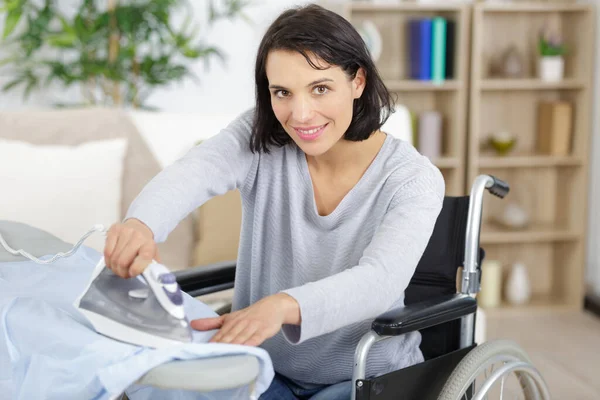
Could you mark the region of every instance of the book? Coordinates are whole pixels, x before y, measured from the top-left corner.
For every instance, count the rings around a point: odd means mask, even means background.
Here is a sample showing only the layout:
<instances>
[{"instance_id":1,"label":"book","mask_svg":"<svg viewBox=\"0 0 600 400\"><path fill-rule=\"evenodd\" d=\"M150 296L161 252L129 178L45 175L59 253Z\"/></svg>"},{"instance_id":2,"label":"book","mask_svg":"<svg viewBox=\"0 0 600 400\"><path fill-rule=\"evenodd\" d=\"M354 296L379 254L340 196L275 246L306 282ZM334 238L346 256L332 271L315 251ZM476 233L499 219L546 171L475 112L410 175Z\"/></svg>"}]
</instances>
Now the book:
<instances>
[{"instance_id":1,"label":"book","mask_svg":"<svg viewBox=\"0 0 600 400\"><path fill-rule=\"evenodd\" d=\"M455 44L456 38L455 39L456 31L456 22L452 20L446 20L446 43L445 54L446 58L445 63L445 79L454 79L454 70L456 43Z\"/></svg>"},{"instance_id":2,"label":"book","mask_svg":"<svg viewBox=\"0 0 600 400\"><path fill-rule=\"evenodd\" d=\"M436 17L432 19L431 28L432 29L431 36L431 80L437 83L444 81L446 73L445 63L446 59L446 20L440 17Z\"/></svg>"},{"instance_id":3,"label":"book","mask_svg":"<svg viewBox=\"0 0 600 400\"><path fill-rule=\"evenodd\" d=\"M418 80L431 80L431 57L432 53L431 48L432 20L428 18L411 19L408 24L409 70L409 74L410 78Z\"/></svg>"},{"instance_id":4,"label":"book","mask_svg":"<svg viewBox=\"0 0 600 400\"><path fill-rule=\"evenodd\" d=\"M564 101L541 101L538 106L537 146L539 154L564 156L571 154L572 118L572 105Z\"/></svg>"}]
</instances>

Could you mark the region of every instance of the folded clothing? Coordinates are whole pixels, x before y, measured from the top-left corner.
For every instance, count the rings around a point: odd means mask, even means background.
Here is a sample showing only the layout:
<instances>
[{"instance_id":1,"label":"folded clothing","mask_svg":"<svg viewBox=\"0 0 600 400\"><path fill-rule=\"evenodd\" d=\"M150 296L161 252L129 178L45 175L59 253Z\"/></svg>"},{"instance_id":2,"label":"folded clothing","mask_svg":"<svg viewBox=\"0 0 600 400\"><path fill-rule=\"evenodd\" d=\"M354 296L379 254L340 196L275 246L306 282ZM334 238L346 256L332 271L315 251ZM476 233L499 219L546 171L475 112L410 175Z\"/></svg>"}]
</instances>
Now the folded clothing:
<instances>
[{"instance_id":1,"label":"folded clothing","mask_svg":"<svg viewBox=\"0 0 600 400\"><path fill-rule=\"evenodd\" d=\"M247 387L204 394L179 390L166 390L135 384L138 379L154 367L173 360L185 360L241 354L250 354L259 358L260 372L253 393L256 397L267 389L274 375L272 364L267 352L260 348L236 345L206 343L215 332L194 332L194 342L161 349L152 349L120 342L96 333L89 322L72 304L85 288L101 255L90 247L82 246L73 256L60 259L50 265L42 265L29 261L0 263L0 399L113 399L125 392L131 400L162 399L224 399L239 398L241 393L249 393ZM207 305L184 294L184 306L189 319L212 317L216 315Z\"/></svg>"}]
</instances>

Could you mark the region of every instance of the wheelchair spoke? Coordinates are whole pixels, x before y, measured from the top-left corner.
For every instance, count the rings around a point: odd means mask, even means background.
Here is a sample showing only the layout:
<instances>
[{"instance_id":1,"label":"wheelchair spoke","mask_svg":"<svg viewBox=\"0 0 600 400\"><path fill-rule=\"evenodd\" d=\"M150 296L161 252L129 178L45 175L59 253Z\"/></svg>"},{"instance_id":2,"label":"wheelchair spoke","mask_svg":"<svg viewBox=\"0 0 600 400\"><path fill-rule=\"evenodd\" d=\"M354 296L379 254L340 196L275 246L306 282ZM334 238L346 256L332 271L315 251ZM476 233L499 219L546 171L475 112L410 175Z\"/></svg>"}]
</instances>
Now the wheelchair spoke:
<instances>
[{"instance_id":1,"label":"wheelchair spoke","mask_svg":"<svg viewBox=\"0 0 600 400\"><path fill-rule=\"evenodd\" d=\"M501 382L500 393L500 400L504 399L503 398L504 388L505 379L507 375L504 375L502 378Z\"/></svg>"},{"instance_id":2,"label":"wheelchair spoke","mask_svg":"<svg viewBox=\"0 0 600 400\"><path fill-rule=\"evenodd\" d=\"M514 372L502 375L496 378L493 377L495 371L499 370L509 362L496 360L480 370L480 375L473 381L473 391L471 395L464 393L461 395L460 400L464 399L469 400L476 398L487 400L530 400L526 395L528 386L530 382L521 374ZM486 383L491 379L496 379L489 389L484 394L482 391Z\"/></svg>"}]
</instances>

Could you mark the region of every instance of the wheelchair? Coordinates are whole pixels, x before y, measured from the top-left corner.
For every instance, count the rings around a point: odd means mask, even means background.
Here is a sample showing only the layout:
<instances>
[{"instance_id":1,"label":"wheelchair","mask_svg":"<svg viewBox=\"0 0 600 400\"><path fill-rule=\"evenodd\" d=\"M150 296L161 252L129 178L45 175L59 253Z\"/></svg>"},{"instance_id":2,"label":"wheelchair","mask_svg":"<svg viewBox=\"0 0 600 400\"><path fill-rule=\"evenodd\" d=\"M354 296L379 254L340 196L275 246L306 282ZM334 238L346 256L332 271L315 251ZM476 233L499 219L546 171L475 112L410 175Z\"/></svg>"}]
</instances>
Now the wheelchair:
<instances>
[{"instance_id":1,"label":"wheelchair","mask_svg":"<svg viewBox=\"0 0 600 400\"><path fill-rule=\"evenodd\" d=\"M469 195L457 197L446 196L430 240L405 293L405 306L382 314L372 322L371 329L360 340L355 351L352 379L353 387L352 400L389 400L393 399L418 400L447 400L504 398L505 390L510 390L511 400L516 389L518 398L549 400L550 396L547 385L524 351L511 341L503 340L489 341L479 345L475 341L475 329L477 305L476 294L480 291L481 266L485 253L479 242L484 194L486 190L501 199L509 193L509 185L492 175L479 175L474 181ZM371 346L379 341L417 330L423 336L420 348L424 356L424 362L377 377L365 377L367 357ZM177 280L182 289L192 296L199 296L233 288L236 264L226 262L177 272ZM152 383L152 379L146 378L147 383ZM225 308L220 313L230 311Z\"/></svg>"}]
</instances>

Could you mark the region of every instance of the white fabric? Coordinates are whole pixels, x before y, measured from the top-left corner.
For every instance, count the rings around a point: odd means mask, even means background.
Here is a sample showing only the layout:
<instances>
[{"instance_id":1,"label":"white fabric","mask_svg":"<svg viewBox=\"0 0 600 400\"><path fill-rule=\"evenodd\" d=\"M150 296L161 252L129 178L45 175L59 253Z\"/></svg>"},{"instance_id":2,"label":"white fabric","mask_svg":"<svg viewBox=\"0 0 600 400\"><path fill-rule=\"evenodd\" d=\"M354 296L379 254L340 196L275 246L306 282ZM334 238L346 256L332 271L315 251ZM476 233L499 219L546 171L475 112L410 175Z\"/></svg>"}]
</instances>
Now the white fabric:
<instances>
[{"instance_id":1,"label":"white fabric","mask_svg":"<svg viewBox=\"0 0 600 400\"><path fill-rule=\"evenodd\" d=\"M123 163L127 147L127 138L89 142L78 146L50 145L35 145L24 142L0 139L0 219L22 222L37 227L50 233L67 242L74 243L97 223L109 226L120 219L123 167ZM94 235L86 241L87 245L99 251L103 251L104 239L101 235Z\"/></svg>"}]
</instances>

